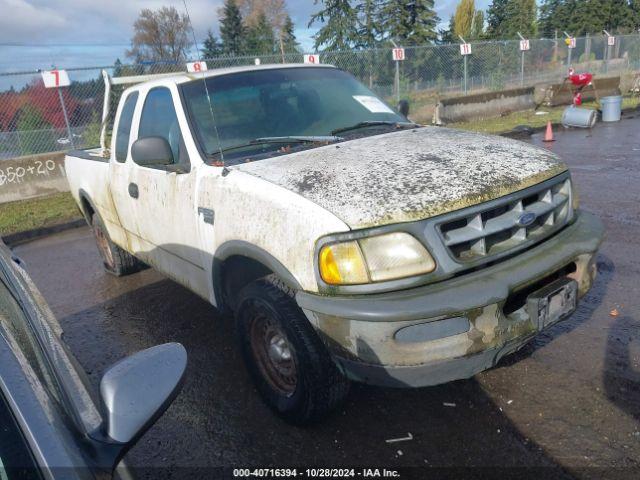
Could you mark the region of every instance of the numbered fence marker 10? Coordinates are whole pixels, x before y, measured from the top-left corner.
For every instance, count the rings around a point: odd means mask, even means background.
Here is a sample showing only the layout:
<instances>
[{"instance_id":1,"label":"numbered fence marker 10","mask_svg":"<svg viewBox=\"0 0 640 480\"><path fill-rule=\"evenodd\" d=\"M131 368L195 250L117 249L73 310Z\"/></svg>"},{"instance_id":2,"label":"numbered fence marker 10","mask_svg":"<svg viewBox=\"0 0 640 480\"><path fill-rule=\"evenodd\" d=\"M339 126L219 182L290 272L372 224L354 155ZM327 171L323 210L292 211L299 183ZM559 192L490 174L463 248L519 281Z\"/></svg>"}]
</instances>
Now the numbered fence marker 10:
<instances>
[{"instance_id":1,"label":"numbered fence marker 10","mask_svg":"<svg viewBox=\"0 0 640 480\"><path fill-rule=\"evenodd\" d=\"M462 43L464 44L460 44L460 51L461 55L469 55L472 53L471 44L469 43Z\"/></svg>"},{"instance_id":2,"label":"numbered fence marker 10","mask_svg":"<svg viewBox=\"0 0 640 480\"><path fill-rule=\"evenodd\" d=\"M405 59L405 52L404 48L393 48L392 51L392 57L394 61L404 61Z\"/></svg>"},{"instance_id":3,"label":"numbered fence marker 10","mask_svg":"<svg viewBox=\"0 0 640 480\"><path fill-rule=\"evenodd\" d=\"M66 87L70 85L70 80L68 74L65 70L52 70L50 71L42 71L41 73L44 84L46 88L53 88Z\"/></svg>"},{"instance_id":4,"label":"numbered fence marker 10","mask_svg":"<svg viewBox=\"0 0 640 480\"><path fill-rule=\"evenodd\" d=\"M615 36L608 36L607 38L607 42L608 46L614 46L615 44L615 40L616 40Z\"/></svg>"},{"instance_id":5,"label":"numbered fence marker 10","mask_svg":"<svg viewBox=\"0 0 640 480\"><path fill-rule=\"evenodd\" d=\"M307 64L320 64L320 56L317 54L305 54L304 57L304 63Z\"/></svg>"},{"instance_id":6,"label":"numbered fence marker 10","mask_svg":"<svg viewBox=\"0 0 640 480\"><path fill-rule=\"evenodd\" d=\"M523 39L521 40L520 41L520 51L529 51L530 49L530 43L528 39Z\"/></svg>"},{"instance_id":7,"label":"numbered fence marker 10","mask_svg":"<svg viewBox=\"0 0 640 480\"><path fill-rule=\"evenodd\" d=\"M187 71L190 73L206 72L208 69L206 62L202 61L197 61L199 62L188 62L187 65Z\"/></svg>"}]
</instances>

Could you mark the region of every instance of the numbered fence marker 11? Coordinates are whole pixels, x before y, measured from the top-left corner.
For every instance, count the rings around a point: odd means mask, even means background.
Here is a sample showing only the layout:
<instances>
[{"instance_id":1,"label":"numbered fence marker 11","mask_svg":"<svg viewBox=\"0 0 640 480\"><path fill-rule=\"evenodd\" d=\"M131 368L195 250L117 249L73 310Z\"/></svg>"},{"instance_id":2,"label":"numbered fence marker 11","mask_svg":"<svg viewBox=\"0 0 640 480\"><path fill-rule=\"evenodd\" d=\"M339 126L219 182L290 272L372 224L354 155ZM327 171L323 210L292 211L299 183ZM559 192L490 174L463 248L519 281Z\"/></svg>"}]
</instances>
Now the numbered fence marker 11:
<instances>
[{"instance_id":1,"label":"numbered fence marker 11","mask_svg":"<svg viewBox=\"0 0 640 480\"><path fill-rule=\"evenodd\" d=\"M57 88L59 99L61 106L67 130L69 143L75 148L74 141L70 126L67 112L63 96L61 91L61 87L68 87L70 84L70 80L68 74L65 70L59 70L55 69L50 71L44 71L41 73L45 88Z\"/></svg>"},{"instance_id":2,"label":"numbered fence marker 11","mask_svg":"<svg viewBox=\"0 0 640 480\"><path fill-rule=\"evenodd\" d=\"M197 61L199 62L188 62L187 65L187 71L190 73L206 72L208 69L206 62L202 61Z\"/></svg>"},{"instance_id":3,"label":"numbered fence marker 11","mask_svg":"<svg viewBox=\"0 0 640 480\"><path fill-rule=\"evenodd\" d=\"M394 61L404 61L405 59L405 52L404 48L393 48L392 51L392 57Z\"/></svg>"},{"instance_id":4,"label":"numbered fence marker 11","mask_svg":"<svg viewBox=\"0 0 640 480\"><path fill-rule=\"evenodd\" d=\"M307 64L320 64L320 56L317 54L305 54L304 57L304 63Z\"/></svg>"},{"instance_id":5,"label":"numbered fence marker 11","mask_svg":"<svg viewBox=\"0 0 640 480\"><path fill-rule=\"evenodd\" d=\"M530 49L530 43L528 39L523 39L521 40L520 41L520 51L529 51Z\"/></svg>"},{"instance_id":6,"label":"numbered fence marker 11","mask_svg":"<svg viewBox=\"0 0 640 480\"><path fill-rule=\"evenodd\" d=\"M469 43L462 43L464 44L460 44L460 51L461 55L465 56L466 55L470 55L472 52L471 44Z\"/></svg>"},{"instance_id":7,"label":"numbered fence marker 11","mask_svg":"<svg viewBox=\"0 0 640 480\"><path fill-rule=\"evenodd\" d=\"M615 46L615 36L608 36L607 39L607 45L610 46Z\"/></svg>"}]
</instances>

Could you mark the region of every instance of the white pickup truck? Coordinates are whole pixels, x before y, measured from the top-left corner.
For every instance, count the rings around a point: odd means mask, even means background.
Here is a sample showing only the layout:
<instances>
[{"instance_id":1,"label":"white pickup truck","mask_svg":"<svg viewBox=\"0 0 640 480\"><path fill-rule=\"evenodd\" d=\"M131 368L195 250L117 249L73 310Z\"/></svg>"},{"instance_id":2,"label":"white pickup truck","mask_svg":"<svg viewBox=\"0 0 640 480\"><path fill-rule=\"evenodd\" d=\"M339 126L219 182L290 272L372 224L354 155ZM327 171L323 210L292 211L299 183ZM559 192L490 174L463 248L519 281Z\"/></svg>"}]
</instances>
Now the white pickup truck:
<instances>
[{"instance_id":1,"label":"white pickup truck","mask_svg":"<svg viewBox=\"0 0 640 480\"><path fill-rule=\"evenodd\" d=\"M147 263L224 311L233 312L244 357L261 395L272 408L289 421L302 423L320 419L347 394L349 380L396 387L426 386L468 377L494 365L505 355L520 348L543 329L569 315L593 283L596 273L595 255L604 235L601 221L578 209L578 200L567 167L551 152L509 139L411 123L347 73L329 66L277 65L223 69L193 75L185 73L148 80L125 89L116 114L110 147L68 153L65 167L71 191L94 232L107 271L122 276ZM107 79L108 84L134 80Z\"/></svg>"}]
</instances>

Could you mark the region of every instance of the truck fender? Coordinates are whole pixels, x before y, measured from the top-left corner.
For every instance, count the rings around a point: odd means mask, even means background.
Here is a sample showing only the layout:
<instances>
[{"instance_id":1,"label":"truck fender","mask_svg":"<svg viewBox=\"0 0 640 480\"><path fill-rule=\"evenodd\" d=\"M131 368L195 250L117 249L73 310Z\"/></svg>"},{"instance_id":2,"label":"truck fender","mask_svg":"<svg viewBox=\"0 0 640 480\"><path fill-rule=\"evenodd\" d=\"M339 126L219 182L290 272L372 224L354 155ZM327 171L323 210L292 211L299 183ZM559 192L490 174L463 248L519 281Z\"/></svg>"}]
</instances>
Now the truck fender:
<instances>
[{"instance_id":1,"label":"truck fender","mask_svg":"<svg viewBox=\"0 0 640 480\"><path fill-rule=\"evenodd\" d=\"M95 206L88 193L84 189L80 189L79 192L80 207L83 215L88 225L91 225L92 214L98 211Z\"/></svg>"},{"instance_id":2,"label":"truck fender","mask_svg":"<svg viewBox=\"0 0 640 480\"><path fill-rule=\"evenodd\" d=\"M219 305L224 309L230 305L221 305L225 303L225 297L223 287L224 276L223 268L225 261L235 256L244 257L260 264L278 276L283 283L294 290L302 290L302 286L289 270L278 260L265 250L251 243L239 240L231 240L222 244L216 251L214 255L212 272L214 293Z\"/></svg>"}]
</instances>

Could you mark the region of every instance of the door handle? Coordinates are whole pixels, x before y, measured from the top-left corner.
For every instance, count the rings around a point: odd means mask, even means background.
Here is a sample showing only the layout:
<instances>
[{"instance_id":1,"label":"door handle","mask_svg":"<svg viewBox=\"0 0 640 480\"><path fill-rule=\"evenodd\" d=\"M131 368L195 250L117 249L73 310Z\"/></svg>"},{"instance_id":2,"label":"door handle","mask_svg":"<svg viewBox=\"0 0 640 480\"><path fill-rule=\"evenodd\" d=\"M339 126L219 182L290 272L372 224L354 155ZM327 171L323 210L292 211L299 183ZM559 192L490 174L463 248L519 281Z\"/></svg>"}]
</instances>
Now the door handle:
<instances>
[{"instance_id":1,"label":"door handle","mask_svg":"<svg viewBox=\"0 0 640 480\"><path fill-rule=\"evenodd\" d=\"M130 183L128 186L128 192L131 197L135 199L137 199L139 196L139 190L137 184L133 183Z\"/></svg>"}]
</instances>

